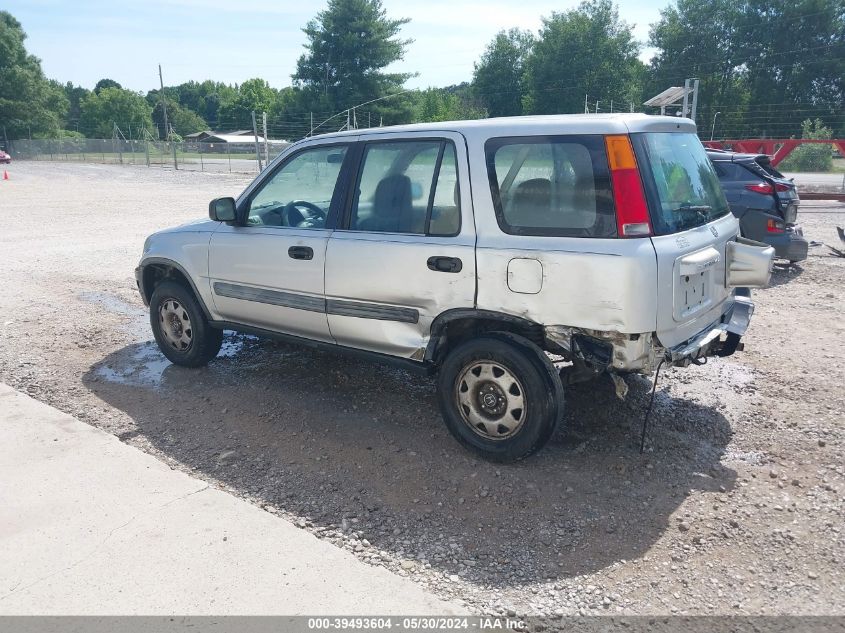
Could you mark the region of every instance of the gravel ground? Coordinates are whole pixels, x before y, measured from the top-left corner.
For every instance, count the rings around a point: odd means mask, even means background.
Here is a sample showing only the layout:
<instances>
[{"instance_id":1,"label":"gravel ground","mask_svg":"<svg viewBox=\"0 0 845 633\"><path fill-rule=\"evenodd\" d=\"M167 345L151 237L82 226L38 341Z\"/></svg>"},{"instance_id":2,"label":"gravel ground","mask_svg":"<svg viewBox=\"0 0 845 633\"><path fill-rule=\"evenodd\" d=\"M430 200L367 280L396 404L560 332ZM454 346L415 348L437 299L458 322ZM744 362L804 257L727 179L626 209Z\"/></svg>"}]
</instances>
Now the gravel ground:
<instances>
[{"instance_id":1,"label":"gravel ground","mask_svg":"<svg viewBox=\"0 0 845 633\"><path fill-rule=\"evenodd\" d=\"M660 380L647 452L637 452L640 424L650 385L645 379L633 380L627 402L618 401L608 380L569 389L565 424L542 453L514 466L492 465L465 453L447 433L436 411L432 381L398 370L297 347L228 334L223 354L205 369L189 370L169 365L152 344L145 310L134 286L133 271L147 233L203 215L211 197L239 193L248 177L58 163L16 163L0 186L0 204L5 222L0 238L5 283L0 286L0 380L107 431L173 465L247 499L376 565L382 565L478 612L521 614L845 614L845 474L843 422L845 387L843 299L845 264L818 245L803 265L776 269L771 288L756 293L757 309L743 353L699 367L667 370ZM836 243L835 224L845 225L845 205L815 202L804 205L800 219L809 238Z\"/></svg>"}]
</instances>

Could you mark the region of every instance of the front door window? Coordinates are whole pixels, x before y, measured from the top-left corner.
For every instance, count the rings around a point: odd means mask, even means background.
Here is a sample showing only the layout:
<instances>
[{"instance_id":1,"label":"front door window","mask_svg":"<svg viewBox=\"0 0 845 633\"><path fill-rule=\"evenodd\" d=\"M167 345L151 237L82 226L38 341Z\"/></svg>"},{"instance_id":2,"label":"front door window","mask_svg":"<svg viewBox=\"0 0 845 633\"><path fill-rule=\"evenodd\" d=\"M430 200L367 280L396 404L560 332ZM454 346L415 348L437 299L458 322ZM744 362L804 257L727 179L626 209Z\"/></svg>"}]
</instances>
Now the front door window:
<instances>
[{"instance_id":1,"label":"front door window","mask_svg":"<svg viewBox=\"0 0 845 633\"><path fill-rule=\"evenodd\" d=\"M250 198L247 225L254 226L305 228L325 228L333 196L347 148L335 146L327 146L305 150L285 162Z\"/></svg>"}]
</instances>

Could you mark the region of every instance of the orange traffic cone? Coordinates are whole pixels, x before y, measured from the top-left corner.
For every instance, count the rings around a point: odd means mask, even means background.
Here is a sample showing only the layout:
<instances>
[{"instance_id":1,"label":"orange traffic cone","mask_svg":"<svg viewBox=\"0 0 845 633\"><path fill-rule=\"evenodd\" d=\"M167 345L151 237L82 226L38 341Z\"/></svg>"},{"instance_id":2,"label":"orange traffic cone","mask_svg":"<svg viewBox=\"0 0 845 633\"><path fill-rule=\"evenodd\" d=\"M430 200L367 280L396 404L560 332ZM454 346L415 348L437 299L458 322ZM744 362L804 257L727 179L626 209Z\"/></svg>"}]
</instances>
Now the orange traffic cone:
<instances>
[{"instance_id":1,"label":"orange traffic cone","mask_svg":"<svg viewBox=\"0 0 845 633\"><path fill-rule=\"evenodd\" d=\"M8 172L5 169L3 175L3 180L9 180Z\"/></svg>"}]
</instances>

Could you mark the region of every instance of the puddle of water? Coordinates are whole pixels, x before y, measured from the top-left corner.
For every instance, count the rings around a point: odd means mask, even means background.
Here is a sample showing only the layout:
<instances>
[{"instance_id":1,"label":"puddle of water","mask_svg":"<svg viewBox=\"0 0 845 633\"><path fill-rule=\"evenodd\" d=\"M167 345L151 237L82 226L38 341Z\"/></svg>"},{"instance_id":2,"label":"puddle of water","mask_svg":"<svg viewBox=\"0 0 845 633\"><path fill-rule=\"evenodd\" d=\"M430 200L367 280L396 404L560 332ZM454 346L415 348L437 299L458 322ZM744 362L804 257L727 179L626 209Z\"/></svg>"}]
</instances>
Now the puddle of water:
<instances>
[{"instance_id":1,"label":"puddle of water","mask_svg":"<svg viewBox=\"0 0 845 633\"><path fill-rule=\"evenodd\" d=\"M96 375L103 380L124 385L141 386L155 386L160 384L165 370L172 364L161 353L153 342L149 342L140 347L123 362L100 366L96 370Z\"/></svg>"},{"instance_id":2,"label":"puddle of water","mask_svg":"<svg viewBox=\"0 0 845 633\"><path fill-rule=\"evenodd\" d=\"M217 357L220 358L231 358L238 354L242 349L246 341L257 341L258 337L253 335L239 334L227 331L220 351Z\"/></svg>"},{"instance_id":3,"label":"puddle of water","mask_svg":"<svg viewBox=\"0 0 845 633\"><path fill-rule=\"evenodd\" d=\"M95 370L96 375L103 380L124 385L139 386L157 386L161 384L165 373L172 364L163 355L154 341L147 341L139 346L136 350L127 356L107 365L102 365ZM249 335L243 335L227 331L218 358L235 358L248 340L255 341L257 337Z\"/></svg>"}]
</instances>

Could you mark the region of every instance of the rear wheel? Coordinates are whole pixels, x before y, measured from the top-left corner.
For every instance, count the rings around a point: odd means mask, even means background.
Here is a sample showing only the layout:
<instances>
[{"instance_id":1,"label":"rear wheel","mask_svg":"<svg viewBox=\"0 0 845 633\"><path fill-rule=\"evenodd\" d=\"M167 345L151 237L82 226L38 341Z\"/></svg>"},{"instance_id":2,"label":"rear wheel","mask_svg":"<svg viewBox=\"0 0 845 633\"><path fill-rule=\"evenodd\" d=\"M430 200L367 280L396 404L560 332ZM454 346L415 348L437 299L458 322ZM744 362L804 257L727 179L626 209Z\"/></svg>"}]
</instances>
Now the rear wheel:
<instances>
[{"instance_id":1,"label":"rear wheel","mask_svg":"<svg viewBox=\"0 0 845 633\"><path fill-rule=\"evenodd\" d=\"M463 343L448 355L440 370L438 378L438 397L441 411L448 429L460 443L489 460L501 462L517 461L539 450L550 438L562 413L562 386L554 368L540 349L524 338L506 333L493 333Z\"/></svg>"},{"instance_id":2,"label":"rear wheel","mask_svg":"<svg viewBox=\"0 0 845 633\"><path fill-rule=\"evenodd\" d=\"M189 367L198 367L206 364L217 355L222 344L223 331L211 327L192 292L180 284L171 281L167 281L158 285L153 292L150 303L150 320L155 339L162 353L174 364Z\"/></svg>"}]
</instances>

